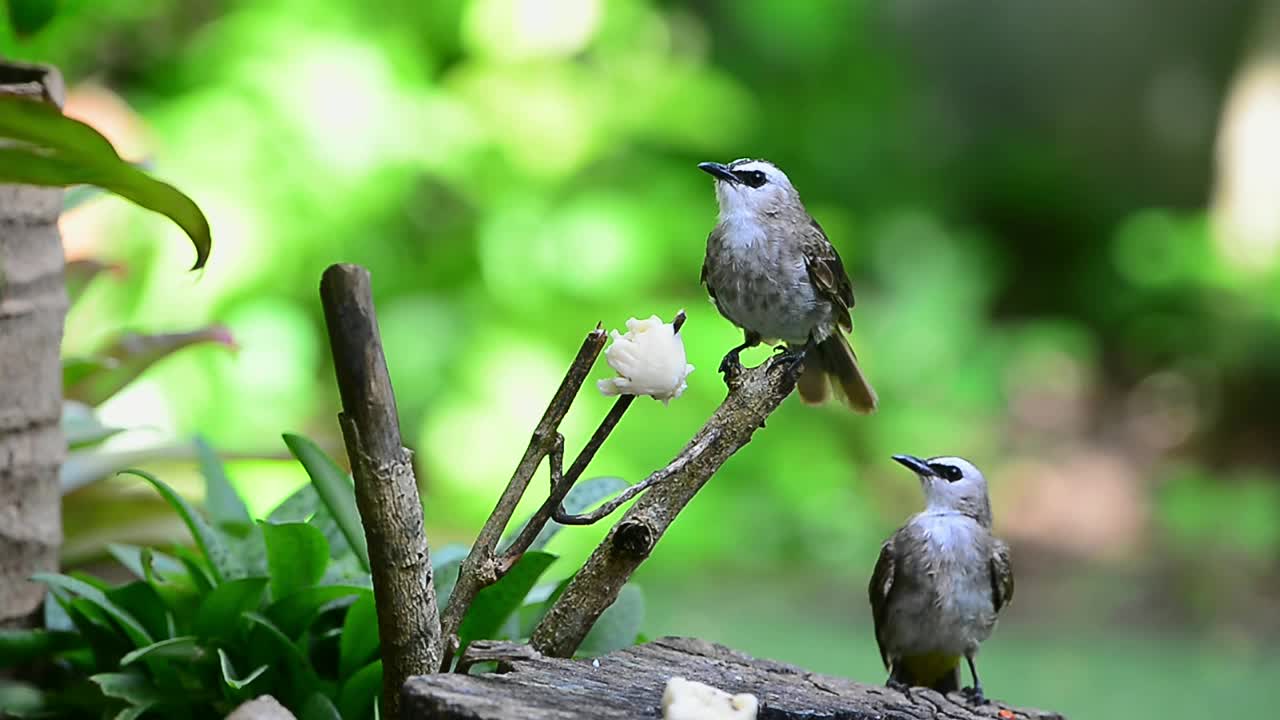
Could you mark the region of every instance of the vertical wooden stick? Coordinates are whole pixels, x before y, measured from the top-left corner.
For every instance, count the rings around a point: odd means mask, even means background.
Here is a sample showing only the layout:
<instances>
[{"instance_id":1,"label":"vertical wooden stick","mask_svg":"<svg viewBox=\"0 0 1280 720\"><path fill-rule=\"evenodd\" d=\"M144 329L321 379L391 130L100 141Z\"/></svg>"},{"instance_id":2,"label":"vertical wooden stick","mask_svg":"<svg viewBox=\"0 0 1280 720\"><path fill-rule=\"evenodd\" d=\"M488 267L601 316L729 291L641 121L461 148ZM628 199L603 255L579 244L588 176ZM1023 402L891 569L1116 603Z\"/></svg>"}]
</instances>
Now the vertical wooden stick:
<instances>
[{"instance_id":1,"label":"vertical wooden stick","mask_svg":"<svg viewBox=\"0 0 1280 720\"><path fill-rule=\"evenodd\" d=\"M441 663L441 635L429 551L424 531L422 508L409 452L402 444L395 401L386 366L372 298L369 272L358 265L340 264L330 266L322 276L320 291L343 409L339 417L354 477L357 503L368 542L383 662L383 717L399 720L400 688L408 677L436 672Z\"/></svg>"}]
</instances>

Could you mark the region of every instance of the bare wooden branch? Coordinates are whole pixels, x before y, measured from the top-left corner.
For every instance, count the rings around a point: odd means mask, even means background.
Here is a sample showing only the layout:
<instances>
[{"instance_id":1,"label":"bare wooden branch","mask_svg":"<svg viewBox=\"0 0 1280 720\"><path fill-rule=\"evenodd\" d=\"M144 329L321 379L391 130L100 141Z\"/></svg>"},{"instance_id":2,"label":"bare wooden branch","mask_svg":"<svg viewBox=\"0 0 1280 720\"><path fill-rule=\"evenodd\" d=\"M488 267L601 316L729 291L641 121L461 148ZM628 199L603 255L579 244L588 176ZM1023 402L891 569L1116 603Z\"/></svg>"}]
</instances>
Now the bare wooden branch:
<instances>
[{"instance_id":1,"label":"bare wooden branch","mask_svg":"<svg viewBox=\"0 0 1280 720\"><path fill-rule=\"evenodd\" d=\"M532 647L549 656L570 657L602 613L616 600L618 593L685 505L732 454L749 442L753 433L793 390L800 367L797 356L781 355L733 377L727 398L675 459L643 484L647 489L597 548L535 630L531 640Z\"/></svg>"},{"instance_id":2,"label":"bare wooden branch","mask_svg":"<svg viewBox=\"0 0 1280 720\"><path fill-rule=\"evenodd\" d=\"M497 581L512 563L505 563L496 553L497 545L517 506L542 460L559 444L562 449L563 440L557 430L606 342L606 333L598 325L584 340L574 360L534 431L529 444L504 491L460 568L457 581L441 620L446 646L442 661L446 669L456 648L458 630L466 613L479 591Z\"/></svg>"},{"instance_id":3,"label":"bare wooden branch","mask_svg":"<svg viewBox=\"0 0 1280 720\"><path fill-rule=\"evenodd\" d=\"M798 667L753 657L713 643L689 638L662 638L643 645L630 647L593 660L576 661L543 657L526 646L511 643L477 642L467 652L476 661L497 661L500 672L475 675L440 675L412 678L403 689L406 718L441 720L616 720L661 717L660 703L666 683L674 676L705 683L732 693L752 693L760 702L759 718L774 720L812 720L816 718L878 718L882 720L976 720L986 718L1005 720L1063 720L1058 714L996 702L974 707L959 692L944 696L929 689L912 689L909 696L890 688L810 672ZM874 648L852 648L856 651L874 652Z\"/></svg>"},{"instance_id":4,"label":"bare wooden branch","mask_svg":"<svg viewBox=\"0 0 1280 720\"><path fill-rule=\"evenodd\" d=\"M320 291L343 409L339 417L352 468L357 503L368 544L383 661L383 715L393 720L399 719L400 688L408 677L436 671L440 665L442 646L430 557L423 526L422 507L408 449L403 448L393 390L389 379L375 314L368 270L355 265L331 265L322 276Z\"/></svg>"},{"instance_id":5,"label":"bare wooden branch","mask_svg":"<svg viewBox=\"0 0 1280 720\"><path fill-rule=\"evenodd\" d=\"M590 462L636 398L632 395L623 395L618 398L560 482L553 481L550 496L539 508L505 553L508 562L513 563L531 544L550 518L567 525L581 525L590 524L609 514L647 488L649 484L641 483L632 486L597 510L587 515L568 515L561 505L566 496L585 471ZM686 312L681 309L672 320L673 331L679 333L687 318ZM596 518L583 522L588 515Z\"/></svg>"}]
</instances>

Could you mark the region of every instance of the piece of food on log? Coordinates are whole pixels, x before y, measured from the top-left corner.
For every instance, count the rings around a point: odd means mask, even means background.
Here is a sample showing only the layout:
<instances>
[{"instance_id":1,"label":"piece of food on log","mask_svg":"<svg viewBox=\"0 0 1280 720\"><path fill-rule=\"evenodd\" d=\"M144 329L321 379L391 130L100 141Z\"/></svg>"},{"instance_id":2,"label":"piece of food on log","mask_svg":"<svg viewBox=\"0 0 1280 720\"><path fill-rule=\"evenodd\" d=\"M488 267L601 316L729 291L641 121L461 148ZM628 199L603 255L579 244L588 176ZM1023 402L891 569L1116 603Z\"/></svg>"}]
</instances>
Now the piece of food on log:
<instances>
[{"instance_id":1,"label":"piece of food on log","mask_svg":"<svg viewBox=\"0 0 1280 720\"><path fill-rule=\"evenodd\" d=\"M680 677L717 687L731 694L750 693L760 701L759 718L773 720L809 720L822 717L875 718L893 720L996 718L1000 720L1063 720L1059 714L1032 709L1011 707L996 701L974 708L958 692L947 696L925 689L912 689L910 697L890 688L810 672L787 664L755 658L720 645L696 639L668 637L589 660L570 660L542 657L526 646L499 642L476 642L469 648L463 662L497 662L499 672L473 675L443 674L410 678L402 690L402 720L606 720L662 717L661 704L664 690L671 677Z\"/></svg>"}]
</instances>

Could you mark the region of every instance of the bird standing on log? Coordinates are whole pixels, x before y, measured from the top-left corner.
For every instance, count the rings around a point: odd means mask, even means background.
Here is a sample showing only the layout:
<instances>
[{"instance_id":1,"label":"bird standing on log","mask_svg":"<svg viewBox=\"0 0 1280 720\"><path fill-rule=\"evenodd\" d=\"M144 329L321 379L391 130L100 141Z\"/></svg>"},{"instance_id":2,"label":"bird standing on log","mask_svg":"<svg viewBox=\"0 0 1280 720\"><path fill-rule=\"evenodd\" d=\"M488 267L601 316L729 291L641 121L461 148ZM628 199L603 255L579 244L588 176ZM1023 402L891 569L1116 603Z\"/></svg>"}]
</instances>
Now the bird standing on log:
<instances>
[{"instance_id":1,"label":"bird standing on log","mask_svg":"<svg viewBox=\"0 0 1280 720\"><path fill-rule=\"evenodd\" d=\"M937 457L926 460L899 454L893 458L917 474L926 496L926 510L913 516L883 544L868 588L876 635L883 663L890 672L888 685L900 687L923 686L945 693L960 689L960 657L966 659L974 684L963 691L978 705L986 702L974 663L980 644L990 636L1000 612L1013 598L1014 583L1008 546L991 534L992 516L985 478L973 464L959 457Z\"/></svg>"},{"instance_id":2,"label":"bird standing on log","mask_svg":"<svg viewBox=\"0 0 1280 720\"><path fill-rule=\"evenodd\" d=\"M855 411L869 413L876 409L877 397L861 370L844 334L853 329L849 312L855 303L851 284L839 256L818 222L810 216L787 176L771 162L755 159L741 159L726 165L707 161L698 167L715 178L720 220L709 237L701 278L720 313L744 332L744 342L727 353L719 369L727 375L740 369L739 352L765 341L781 340L804 366L797 386L802 399L809 404L822 404L830 395L829 385Z\"/></svg>"}]
</instances>

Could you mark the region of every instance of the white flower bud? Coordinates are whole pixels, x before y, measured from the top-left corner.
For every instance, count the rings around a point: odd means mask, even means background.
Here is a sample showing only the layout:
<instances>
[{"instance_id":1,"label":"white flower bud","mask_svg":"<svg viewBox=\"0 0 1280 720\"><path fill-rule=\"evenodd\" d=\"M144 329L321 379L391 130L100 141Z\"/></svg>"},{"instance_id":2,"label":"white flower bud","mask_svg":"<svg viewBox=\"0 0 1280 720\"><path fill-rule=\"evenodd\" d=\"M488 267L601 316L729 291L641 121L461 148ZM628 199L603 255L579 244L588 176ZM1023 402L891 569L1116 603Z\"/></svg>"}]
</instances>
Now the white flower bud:
<instances>
[{"instance_id":1,"label":"white flower bud","mask_svg":"<svg viewBox=\"0 0 1280 720\"><path fill-rule=\"evenodd\" d=\"M632 317L626 323L628 330L625 336L614 329L611 334L613 342L605 352L606 360L620 377L598 380L598 387L605 396L626 395L648 395L665 403L680 396L687 387L686 378L695 368L686 362L686 354L682 339L671 323L665 323L655 315L642 321Z\"/></svg>"},{"instance_id":2,"label":"white flower bud","mask_svg":"<svg viewBox=\"0 0 1280 720\"><path fill-rule=\"evenodd\" d=\"M712 686L678 677L671 677L667 683L661 702L664 720L756 720L759 702L755 696L747 693L733 695Z\"/></svg>"}]
</instances>

